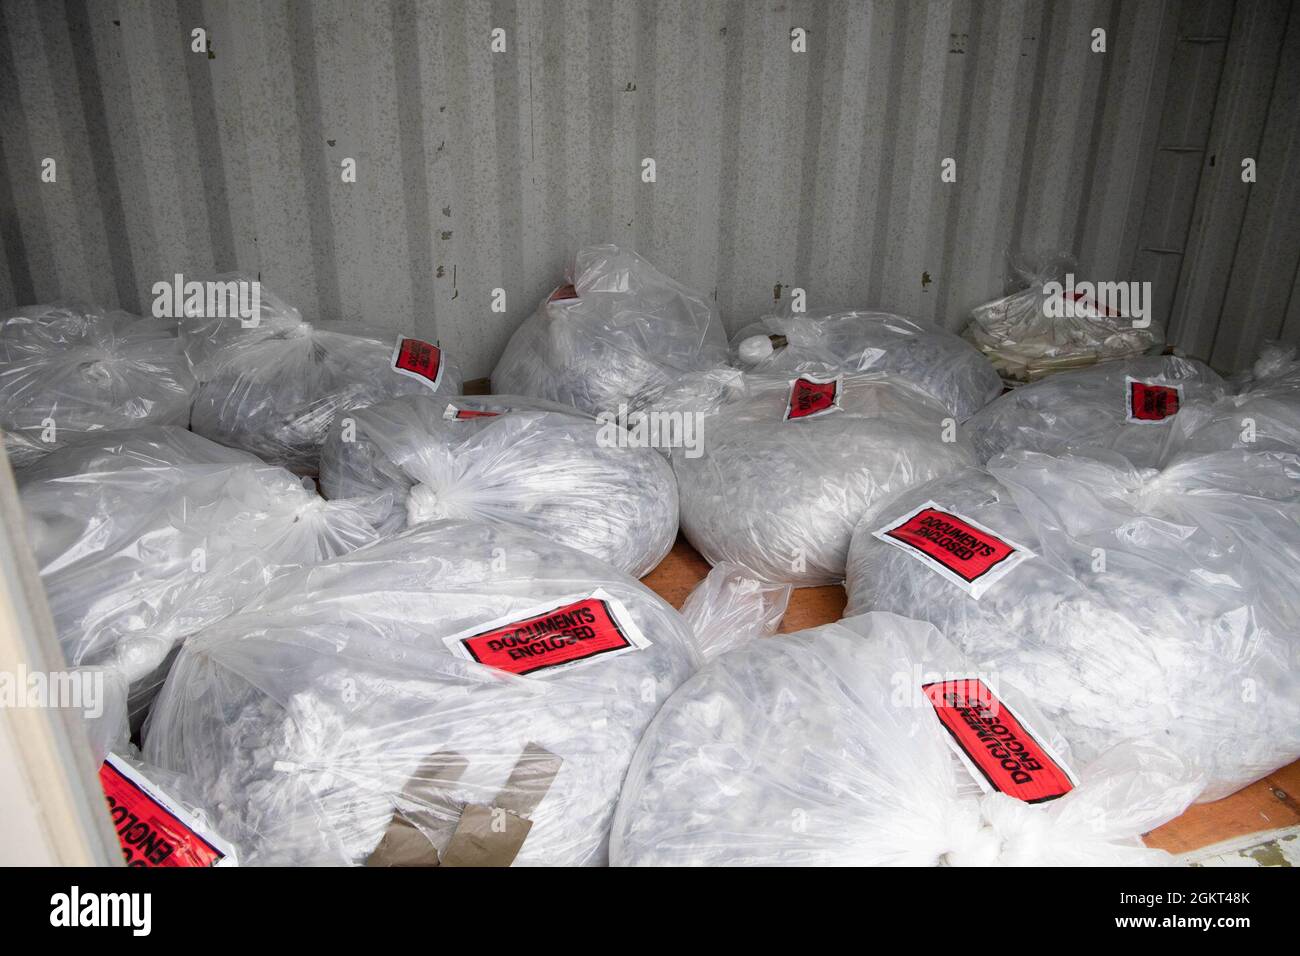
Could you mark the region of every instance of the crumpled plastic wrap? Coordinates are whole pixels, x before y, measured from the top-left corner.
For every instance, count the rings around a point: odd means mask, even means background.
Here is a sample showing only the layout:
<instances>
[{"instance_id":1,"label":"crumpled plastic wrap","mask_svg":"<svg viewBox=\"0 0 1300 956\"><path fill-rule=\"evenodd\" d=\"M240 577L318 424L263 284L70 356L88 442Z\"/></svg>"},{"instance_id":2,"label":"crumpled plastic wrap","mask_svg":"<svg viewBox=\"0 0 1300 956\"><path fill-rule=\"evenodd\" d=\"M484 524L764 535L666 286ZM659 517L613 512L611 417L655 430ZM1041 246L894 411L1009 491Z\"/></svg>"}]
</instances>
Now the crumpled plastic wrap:
<instances>
[{"instance_id":1,"label":"crumpled plastic wrap","mask_svg":"<svg viewBox=\"0 0 1300 956\"><path fill-rule=\"evenodd\" d=\"M1031 805L999 792L983 795L954 753L921 682L943 676L972 677L972 667L930 625L880 612L769 640L756 640L711 661L668 700L644 735L627 775L613 826L610 861L616 865L1107 865L1169 862L1168 855L1141 847L1138 835L1177 815L1191 800L1198 782L1181 761L1150 745L1126 745L1077 770L1078 786L1053 801ZM995 692L1067 766L1072 762L1069 746L1027 699L1003 682Z\"/></svg>"},{"instance_id":2,"label":"crumpled plastic wrap","mask_svg":"<svg viewBox=\"0 0 1300 956\"><path fill-rule=\"evenodd\" d=\"M439 519L472 519L522 527L592 555L637 578L651 571L666 555L676 537L678 514L676 480L666 459L652 448L617 447L618 426L600 423L573 408L519 396L460 397L406 396L338 417L321 452L321 488L329 498L391 495L394 505L382 522L382 531L391 532Z\"/></svg>"},{"instance_id":3,"label":"crumpled plastic wrap","mask_svg":"<svg viewBox=\"0 0 1300 956\"><path fill-rule=\"evenodd\" d=\"M1000 396L967 421L964 427L984 462L1002 452L1017 449L1051 452L1092 446L1117 450L1137 465L1154 466L1159 463L1167 435L1181 411L1155 421L1130 421L1129 399L1130 379L1152 386L1181 388L1180 405L1217 401L1227 393L1227 385L1217 373L1197 360L1170 355L1142 357L1061 372Z\"/></svg>"},{"instance_id":4,"label":"crumpled plastic wrap","mask_svg":"<svg viewBox=\"0 0 1300 956\"><path fill-rule=\"evenodd\" d=\"M1004 378L1033 382L1048 374L1112 359L1135 356L1163 342L1163 330L1153 319L1147 328L1133 328L1134 319L1122 316L1114 309L1103 310L1097 300L1080 299L1074 315L1049 316L1044 309L1050 296L1043 290L1052 281L1065 285L1067 274L1076 271L1072 255L1057 252L1026 256L1015 254L1009 256L1009 271L1018 291L974 308L964 334L987 356Z\"/></svg>"},{"instance_id":5,"label":"crumpled plastic wrap","mask_svg":"<svg viewBox=\"0 0 1300 956\"><path fill-rule=\"evenodd\" d=\"M132 713L140 713L165 675L169 656L185 637L231 613L283 570L331 557L374 540L375 504L358 502L326 502L291 473L173 426L153 426L121 432L102 432L48 455L21 476L20 496L33 549L61 644L70 665L117 668L131 685Z\"/></svg>"},{"instance_id":6,"label":"crumpled plastic wrap","mask_svg":"<svg viewBox=\"0 0 1300 956\"><path fill-rule=\"evenodd\" d=\"M1300 567L1300 460L1291 455L1227 451L1175 460L1161 472L1135 468L1113 452L1052 457L1032 452L1009 453L990 463L990 473L962 472L910 490L863 518L854 536L847 572L848 612L889 611L932 623L977 663L1030 695L1086 762L1123 739L1148 737L1201 769L1207 782L1203 799L1217 799L1300 756L1300 698L1293 691L1300 603L1294 584ZM928 501L1028 550L1033 556L1016 564L976 599L906 550L881 541L873 534Z\"/></svg>"},{"instance_id":7,"label":"crumpled plastic wrap","mask_svg":"<svg viewBox=\"0 0 1300 956\"><path fill-rule=\"evenodd\" d=\"M739 566L723 563L713 568L687 597L680 611L694 631L696 647L702 659L709 660L751 640L775 634L780 626L793 590L792 586L761 581Z\"/></svg>"},{"instance_id":8,"label":"crumpled plastic wrap","mask_svg":"<svg viewBox=\"0 0 1300 956\"><path fill-rule=\"evenodd\" d=\"M705 371L726 365L727 343L718 308L704 294L682 287L632 251L612 245L596 245L580 248L568 273L569 284L554 291L515 332L490 378L495 393L531 395L571 405L593 414L617 413L622 403L635 412L643 408L684 374Z\"/></svg>"},{"instance_id":9,"label":"crumpled plastic wrap","mask_svg":"<svg viewBox=\"0 0 1300 956\"><path fill-rule=\"evenodd\" d=\"M843 377L841 409L814 417L783 421L793 380L750 374L745 397L727 404L703 422L703 454L694 458L675 448L671 457L678 479L682 528L692 544L712 565L730 561L763 580L806 587L841 582L850 536L858 518L874 501L974 462L974 455L939 402L909 383L877 373ZM942 440L947 428L952 428L955 441Z\"/></svg>"},{"instance_id":10,"label":"crumpled plastic wrap","mask_svg":"<svg viewBox=\"0 0 1300 956\"><path fill-rule=\"evenodd\" d=\"M190 408L197 386L177 338L175 323L136 317L125 312L78 304L52 304L23 307L0 318L0 425L11 464L20 469L87 433L153 424L189 425Z\"/></svg>"},{"instance_id":11,"label":"crumpled plastic wrap","mask_svg":"<svg viewBox=\"0 0 1300 956\"><path fill-rule=\"evenodd\" d=\"M1166 456L1231 449L1300 453L1300 363L1297 359L1297 347L1270 341L1263 347L1257 360L1248 371L1234 379L1239 391L1215 402L1205 401L1190 403L1181 411L1166 444Z\"/></svg>"},{"instance_id":12,"label":"crumpled plastic wrap","mask_svg":"<svg viewBox=\"0 0 1300 956\"><path fill-rule=\"evenodd\" d=\"M264 286L261 290L261 309L255 326L245 327L239 318L188 315L181 319L181 339L200 385L192 410L192 430L215 441L254 453L268 463L281 465L301 474L316 474L321 443L336 415L402 395L456 395L462 388L461 372L443 350L438 385L392 368L398 332L352 323L302 321L300 313ZM219 276L221 281L251 280L251 276Z\"/></svg>"},{"instance_id":13,"label":"crumpled plastic wrap","mask_svg":"<svg viewBox=\"0 0 1300 956\"><path fill-rule=\"evenodd\" d=\"M479 522L444 521L421 526L346 556L279 579L237 615L191 639L181 653L145 727L145 757L152 762L188 775L215 813L217 829L237 844L243 863L413 865L510 862L512 848L500 844L525 829L514 864L603 864L616 797L637 740L659 706L697 665L688 627L679 614L641 584L596 559L523 530ZM622 607L623 626L637 628L649 645L621 653L600 653L567 666L520 676L454 654L445 641L533 618L540 608L587 598L598 592ZM464 854L455 835L486 819L498 821L477 851Z\"/></svg>"},{"instance_id":14,"label":"crumpled plastic wrap","mask_svg":"<svg viewBox=\"0 0 1300 956\"><path fill-rule=\"evenodd\" d=\"M855 310L766 317L741 329L732 339L732 358L739 367L764 373L833 375L838 373L881 372L892 374L929 392L960 420L964 420L1001 393L1003 386L1000 376L985 357L967 341L928 322L887 313Z\"/></svg>"}]
</instances>

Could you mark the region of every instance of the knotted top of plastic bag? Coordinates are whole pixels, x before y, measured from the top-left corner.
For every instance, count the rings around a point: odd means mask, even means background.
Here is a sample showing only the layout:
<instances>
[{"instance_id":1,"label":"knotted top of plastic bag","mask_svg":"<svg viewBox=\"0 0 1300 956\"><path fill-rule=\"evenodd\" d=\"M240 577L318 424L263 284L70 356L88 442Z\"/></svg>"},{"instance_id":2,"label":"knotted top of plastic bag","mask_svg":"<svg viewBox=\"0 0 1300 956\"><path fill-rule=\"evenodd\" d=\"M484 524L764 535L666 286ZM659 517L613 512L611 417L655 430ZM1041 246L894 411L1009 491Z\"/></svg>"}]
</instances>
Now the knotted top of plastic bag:
<instances>
[{"instance_id":1,"label":"knotted top of plastic bag","mask_svg":"<svg viewBox=\"0 0 1300 956\"><path fill-rule=\"evenodd\" d=\"M868 514L856 530L848 561L849 612L886 610L931 622L975 661L1031 695L1085 762L1124 739L1151 735L1204 773L1207 799L1217 798L1300 756L1300 704L1291 687L1300 612L1293 581L1300 566L1300 464L1292 455L1231 451L1176 460L1162 472L1135 468L1115 453L1054 457L1028 452L1009 453L990 463L991 475L965 471L910 490ZM888 531L922 505L939 511L941 531L928 550L902 542ZM978 596L941 567L993 582Z\"/></svg>"},{"instance_id":2,"label":"knotted top of plastic bag","mask_svg":"<svg viewBox=\"0 0 1300 956\"><path fill-rule=\"evenodd\" d=\"M407 338L436 357L436 367L421 375L397 368L401 337L397 332L357 323L309 322L277 295L262 286L258 315L243 318L230 315L188 315L181 319L181 340L201 385L194 404L192 428L205 437L252 452L264 460L307 475L317 472L320 446L337 414L405 394L457 394L462 385L460 371L441 348ZM234 275L218 277L220 282L254 281L250 276Z\"/></svg>"},{"instance_id":3,"label":"knotted top of plastic bag","mask_svg":"<svg viewBox=\"0 0 1300 956\"><path fill-rule=\"evenodd\" d=\"M571 405L591 413L617 413L621 404L639 408L649 396L668 388L684 373L700 372L726 365L727 340L716 305L703 294L680 285L632 251L612 245L596 245L580 248L568 273L569 284L552 292L513 335L491 377L494 393L531 395Z\"/></svg>"},{"instance_id":4,"label":"knotted top of plastic bag","mask_svg":"<svg viewBox=\"0 0 1300 956\"><path fill-rule=\"evenodd\" d=\"M672 462L678 477L682 527L691 542L711 564L734 563L763 580L806 586L836 583L842 579L849 538L858 518L875 500L975 461L944 407L921 389L891 376L873 373L834 379L835 403L814 416L786 418L794 389L801 388L786 377L746 375L746 394L702 421L703 454L694 458L675 448Z\"/></svg>"},{"instance_id":5,"label":"knotted top of plastic bag","mask_svg":"<svg viewBox=\"0 0 1300 956\"><path fill-rule=\"evenodd\" d=\"M176 323L140 318L121 311L76 304L27 306L0 318L0 424L12 465L22 468L69 441L93 431L121 429L148 424L188 425L196 385L176 336Z\"/></svg>"},{"instance_id":6,"label":"knotted top of plastic bag","mask_svg":"<svg viewBox=\"0 0 1300 956\"><path fill-rule=\"evenodd\" d=\"M830 374L874 371L892 374L927 391L962 421L1003 391L1002 380L987 359L965 340L926 321L880 312L854 310L765 317L743 328L732 339L733 358L740 367L762 372Z\"/></svg>"},{"instance_id":7,"label":"knotted top of plastic bag","mask_svg":"<svg viewBox=\"0 0 1300 956\"><path fill-rule=\"evenodd\" d=\"M985 461L1002 452L1017 449L1051 452L1092 446L1117 450L1138 465L1155 466L1160 462L1167 435L1185 404L1216 401L1226 394L1227 384L1211 368L1193 359L1170 355L1132 358L1054 374L1038 382L1014 389L991 402L964 424L980 456Z\"/></svg>"},{"instance_id":8,"label":"knotted top of plastic bag","mask_svg":"<svg viewBox=\"0 0 1300 956\"><path fill-rule=\"evenodd\" d=\"M1192 798L1195 783L1179 760L1153 746L1130 746L1079 772L1076 786L1055 800L1030 806L1002 793L982 794L970 772L958 761L923 685L930 681L981 676L930 625L884 613L859 616L792 635L750 642L711 661L667 701L647 731L628 772L611 839L611 863L666 865L889 865L1102 864L1162 862L1166 855L1142 849L1137 835L1177 815ZM1068 745L1026 698L1002 682L995 692L1062 767L1072 763Z\"/></svg>"},{"instance_id":9,"label":"knotted top of plastic bag","mask_svg":"<svg viewBox=\"0 0 1300 956\"><path fill-rule=\"evenodd\" d=\"M123 432L98 433L45 457L24 475L20 494L29 534L61 644L70 664L117 666L130 683L137 710L163 678L167 656L184 637L233 612L278 573L348 551L373 540L377 505L359 502L326 502L291 473L173 426L152 426Z\"/></svg>"},{"instance_id":10,"label":"knotted top of plastic bag","mask_svg":"<svg viewBox=\"0 0 1300 956\"><path fill-rule=\"evenodd\" d=\"M181 653L146 727L145 755L152 762L189 775L208 805L220 808L219 831L241 845L241 859L257 863L390 865L396 858L421 866L458 859L466 832L484 837L490 862L580 864L605 862L609 819L636 742L652 715L697 664L688 629L679 614L635 580L580 552L519 529L479 522L444 521L421 526L335 560L277 579L240 614L194 638ZM498 843L522 831L523 841L511 849ZM479 828L485 818L501 827Z\"/></svg>"},{"instance_id":11,"label":"knotted top of plastic bag","mask_svg":"<svg viewBox=\"0 0 1300 956\"><path fill-rule=\"evenodd\" d=\"M474 519L522 527L595 556L638 578L652 570L670 549L677 531L677 489L670 465L654 448L629 446L627 433L612 422L603 424L572 408L519 396L460 397L406 396L340 416L322 450L321 487L329 497L352 497L393 493L394 505L382 526L388 532L441 519Z\"/></svg>"}]
</instances>

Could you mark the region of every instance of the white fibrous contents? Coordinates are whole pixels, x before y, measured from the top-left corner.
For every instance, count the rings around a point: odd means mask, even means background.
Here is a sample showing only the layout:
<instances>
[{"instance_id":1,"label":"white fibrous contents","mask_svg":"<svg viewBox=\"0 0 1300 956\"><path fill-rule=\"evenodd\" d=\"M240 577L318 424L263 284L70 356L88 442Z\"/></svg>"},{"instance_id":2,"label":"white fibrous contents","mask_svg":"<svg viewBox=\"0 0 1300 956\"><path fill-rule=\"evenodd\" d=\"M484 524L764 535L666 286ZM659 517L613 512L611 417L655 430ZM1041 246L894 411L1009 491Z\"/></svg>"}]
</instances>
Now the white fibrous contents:
<instances>
[{"instance_id":1,"label":"white fibrous contents","mask_svg":"<svg viewBox=\"0 0 1300 956\"><path fill-rule=\"evenodd\" d=\"M20 495L37 563L65 656L74 665L116 668L130 684L133 711L139 711L164 677L169 655L186 636L230 614L278 573L342 553L374 540L375 509L366 503L326 502L287 471L174 426L152 426L121 432L102 432L47 456L24 473Z\"/></svg>"},{"instance_id":2,"label":"white fibrous contents","mask_svg":"<svg viewBox=\"0 0 1300 956\"><path fill-rule=\"evenodd\" d=\"M46 454L92 432L156 424L188 425L196 384L176 335L176 324L85 305L57 304L24 307L0 317L0 426L11 465L23 468Z\"/></svg>"},{"instance_id":3,"label":"white fibrous contents","mask_svg":"<svg viewBox=\"0 0 1300 956\"><path fill-rule=\"evenodd\" d=\"M784 419L791 392L791 379L765 375L748 375L746 395L727 404L703 422L703 454L693 458L676 449L671 457L678 478L682 527L692 544L713 564L731 562L768 581L809 586L841 582L851 532L861 514L876 501L975 461L943 406L916 387L883 374L845 375L840 388L840 408L813 417Z\"/></svg>"},{"instance_id":4,"label":"white fibrous contents","mask_svg":"<svg viewBox=\"0 0 1300 956\"><path fill-rule=\"evenodd\" d=\"M1203 799L1217 799L1300 756L1300 703L1289 686L1291 644L1300 628L1300 603L1293 591L1300 560L1300 463L1291 454L1230 452L1176 459L1162 472L1136 468L1112 452L1051 457L1033 452L1008 453L990 463L991 474L964 472L915 488L864 517L854 535L847 571L848 612L889 611L931 622L979 665L1024 691L1048 715L1084 762L1127 738L1146 738L1176 753L1206 776ZM975 599L907 550L881 540L873 534L929 500L1032 553Z\"/></svg>"},{"instance_id":5,"label":"white fibrous contents","mask_svg":"<svg viewBox=\"0 0 1300 956\"><path fill-rule=\"evenodd\" d=\"M321 488L330 498L390 494L393 504L382 525L389 532L444 518L481 520L530 529L551 540L587 552L638 578L652 570L670 549L677 533L677 483L665 458L653 448L629 446L629 434L613 422L602 423L574 409L520 396L445 399L431 396L407 396L351 413L334 425L322 451Z\"/></svg>"},{"instance_id":6,"label":"white fibrous contents","mask_svg":"<svg viewBox=\"0 0 1300 956\"><path fill-rule=\"evenodd\" d=\"M187 316L181 320L181 338L200 384L193 408L192 428L207 438L254 453L266 461L307 475L317 472L320 447L337 415L402 395L435 394L434 382L399 372L392 367L397 332L355 323L304 322L299 312L266 288L261 288L261 310L254 324L235 317ZM461 373L445 352L440 352L441 371L436 384L436 395L455 395L461 390Z\"/></svg>"},{"instance_id":7,"label":"white fibrous contents","mask_svg":"<svg viewBox=\"0 0 1300 956\"><path fill-rule=\"evenodd\" d=\"M792 635L755 640L712 660L668 700L642 739L623 788L611 839L611 863L618 865L947 865L1129 863L1158 862L1161 855L1140 848L1136 835L1176 815L1191 799L1195 783L1180 760L1151 746L1126 746L1080 772L1077 788L1048 803L1034 806L996 792L985 796L951 750L922 681L974 676L969 663L928 624L887 614L867 614ZM1033 706L1004 683L996 690L1063 765L1072 761L1068 745Z\"/></svg>"},{"instance_id":8,"label":"white fibrous contents","mask_svg":"<svg viewBox=\"0 0 1300 956\"><path fill-rule=\"evenodd\" d=\"M733 349L739 365L756 372L828 375L867 372L886 373L913 384L934 397L961 421L967 418L1003 391L1001 379L989 361L969 342L926 321L886 313L866 311L842 311L766 317L742 329L733 339Z\"/></svg>"},{"instance_id":9,"label":"white fibrous contents","mask_svg":"<svg viewBox=\"0 0 1300 956\"><path fill-rule=\"evenodd\" d=\"M555 291L513 335L491 376L494 393L530 395L571 405L592 414L617 413L621 404L636 411L687 373L703 372L726 365L727 343L718 309L706 296L676 283L634 252L611 245L594 245L579 249L569 272L570 286Z\"/></svg>"},{"instance_id":10,"label":"white fibrous contents","mask_svg":"<svg viewBox=\"0 0 1300 956\"><path fill-rule=\"evenodd\" d=\"M1181 409L1157 421L1130 421L1127 395L1134 380L1152 386L1177 387L1180 391L1179 405L1218 400L1226 394L1226 383L1213 370L1198 361L1174 356L1153 356L1114 361L1081 369L1057 372L1040 381L1016 389L996 399L966 422L966 429L983 462L1004 451L1020 449L1048 452L1093 446L1118 450L1136 464L1152 466L1159 464L1164 441L1180 415Z\"/></svg>"},{"instance_id":11,"label":"white fibrous contents","mask_svg":"<svg viewBox=\"0 0 1300 956\"><path fill-rule=\"evenodd\" d=\"M239 845L241 861L257 864L367 864L399 813L412 821L436 861L471 807L507 807L501 795L527 752L534 767L545 767L540 802L520 814L531 823L514 864L604 864L609 824L621 782L637 740L658 707L696 666L689 632L681 616L640 584L589 556L521 530L479 522L436 521L397 535L338 560L278 580L239 615L201 634L179 656L146 729L145 754L150 761L190 777L222 832ZM598 654L560 668L520 676L454 654L443 638L493 629L497 622L525 619L539 607L584 599L598 590L621 605L648 645L618 654ZM436 777L436 785L412 788L412 777Z\"/></svg>"}]
</instances>

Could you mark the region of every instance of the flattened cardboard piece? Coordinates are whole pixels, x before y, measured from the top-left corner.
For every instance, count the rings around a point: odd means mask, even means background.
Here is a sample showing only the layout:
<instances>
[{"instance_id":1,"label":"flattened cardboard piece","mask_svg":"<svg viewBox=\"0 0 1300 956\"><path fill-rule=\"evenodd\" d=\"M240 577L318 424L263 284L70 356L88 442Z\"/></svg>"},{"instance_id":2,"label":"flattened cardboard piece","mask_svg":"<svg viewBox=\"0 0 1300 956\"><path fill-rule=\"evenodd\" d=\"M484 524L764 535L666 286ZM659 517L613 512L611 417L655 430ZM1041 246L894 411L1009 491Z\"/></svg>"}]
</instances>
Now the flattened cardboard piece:
<instances>
[{"instance_id":1,"label":"flattened cardboard piece","mask_svg":"<svg viewBox=\"0 0 1300 956\"><path fill-rule=\"evenodd\" d=\"M521 848L533 823L503 809L469 804L463 811L458 825L442 857L442 865L452 867L509 867Z\"/></svg>"},{"instance_id":2,"label":"flattened cardboard piece","mask_svg":"<svg viewBox=\"0 0 1300 956\"><path fill-rule=\"evenodd\" d=\"M534 812L550 788L563 763L561 758L535 743L530 742L521 755L506 783L495 799L494 805L520 816L527 816Z\"/></svg>"},{"instance_id":3,"label":"flattened cardboard piece","mask_svg":"<svg viewBox=\"0 0 1300 956\"><path fill-rule=\"evenodd\" d=\"M367 860L367 866L420 867L445 866L480 867L509 866L516 857L533 823L524 817L534 811L549 790L564 760L536 743L528 743L492 805L471 804L464 806L441 856L430 836L448 830L447 816L435 815L431 809L397 809L383 838ZM457 753L447 752L431 754L412 776L403 791L402 799L425 807L446 806L454 818L457 810L441 791L461 778L469 762Z\"/></svg>"},{"instance_id":4,"label":"flattened cardboard piece","mask_svg":"<svg viewBox=\"0 0 1300 956\"><path fill-rule=\"evenodd\" d=\"M490 806L478 805L467 806L443 856L443 866L505 867L512 864L531 828L532 821L525 818L535 811L550 788L563 763L563 759L531 741L525 748L506 782Z\"/></svg>"},{"instance_id":5,"label":"flattened cardboard piece","mask_svg":"<svg viewBox=\"0 0 1300 956\"><path fill-rule=\"evenodd\" d=\"M411 777L403 789L401 799L414 805L411 809L395 808L388 830L366 862L366 866L427 867L440 865L438 853L428 834L447 829L447 820L436 817L429 808L440 804L449 810L448 816L455 817L456 807L440 791L459 780L469 763L462 755L452 752L438 752L428 756Z\"/></svg>"}]
</instances>

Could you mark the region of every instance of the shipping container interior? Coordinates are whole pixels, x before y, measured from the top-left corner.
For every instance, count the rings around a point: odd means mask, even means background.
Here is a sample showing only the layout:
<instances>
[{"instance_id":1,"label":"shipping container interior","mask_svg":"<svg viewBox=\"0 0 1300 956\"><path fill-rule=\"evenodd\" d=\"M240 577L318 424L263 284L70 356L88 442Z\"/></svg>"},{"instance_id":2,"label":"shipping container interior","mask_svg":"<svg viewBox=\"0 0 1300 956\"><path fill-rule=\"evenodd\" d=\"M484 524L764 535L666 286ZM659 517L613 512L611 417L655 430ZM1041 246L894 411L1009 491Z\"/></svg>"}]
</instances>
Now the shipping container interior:
<instances>
[{"instance_id":1,"label":"shipping container interior","mask_svg":"<svg viewBox=\"0 0 1300 956\"><path fill-rule=\"evenodd\" d=\"M560 285L579 248L608 242L633 251L717 308L728 337L763 316L788 312L795 293L809 309L866 309L917 317L960 334L975 308L1016 288L1013 259L1068 255L1081 281L1149 283L1149 314L1168 348L1238 382L1269 342L1300 345L1300 11L1290 0L390 0L0 0L0 314L30 304L78 300L148 317L176 281L236 272L254 276L313 322L356 322L436 343L457 366L467 394L484 393L509 339ZM63 717L10 711L0 726L0 788L6 804L47 809L0 821L8 862L117 862L113 831L96 814L95 768L82 730ZM1289 763L1223 800L1197 805L1147 835L1147 845L1180 854L1300 861L1273 840L1300 827L1300 763ZM43 600L12 477L0 475L0 509L6 518L0 669L60 667L56 627ZM644 583L678 609L710 570L700 552L682 537ZM827 625L845 614L845 588L825 584L795 590L781 632Z\"/></svg>"}]
</instances>

